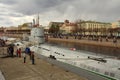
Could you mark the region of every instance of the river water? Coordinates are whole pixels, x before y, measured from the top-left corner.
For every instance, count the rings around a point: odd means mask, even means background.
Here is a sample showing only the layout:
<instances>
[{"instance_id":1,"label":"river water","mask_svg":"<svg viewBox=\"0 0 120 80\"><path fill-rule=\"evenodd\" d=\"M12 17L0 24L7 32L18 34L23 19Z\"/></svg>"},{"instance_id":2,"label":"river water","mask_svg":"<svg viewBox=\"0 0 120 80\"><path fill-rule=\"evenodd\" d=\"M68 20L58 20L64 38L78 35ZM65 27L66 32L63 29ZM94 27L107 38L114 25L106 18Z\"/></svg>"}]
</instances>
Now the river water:
<instances>
[{"instance_id":1,"label":"river water","mask_svg":"<svg viewBox=\"0 0 120 80\"><path fill-rule=\"evenodd\" d=\"M117 48L107 47L100 46L96 46L92 45L94 46L90 45L80 44L65 42L53 41L48 41L48 43L53 44L64 47L72 48L76 48L76 50L81 50L91 52L93 52L97 55L101 55L112 56L120 58L120 49L116 47Z\"/></svg>"}]
</instances>

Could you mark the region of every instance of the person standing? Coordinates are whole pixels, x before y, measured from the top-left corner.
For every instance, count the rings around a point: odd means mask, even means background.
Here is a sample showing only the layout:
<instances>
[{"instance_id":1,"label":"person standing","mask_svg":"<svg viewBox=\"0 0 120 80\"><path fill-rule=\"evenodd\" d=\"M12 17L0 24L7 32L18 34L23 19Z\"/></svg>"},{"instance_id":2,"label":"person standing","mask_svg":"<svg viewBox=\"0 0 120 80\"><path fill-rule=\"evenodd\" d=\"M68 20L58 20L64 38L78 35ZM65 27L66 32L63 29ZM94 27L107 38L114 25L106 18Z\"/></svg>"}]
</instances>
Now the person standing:
<instances>
[{"instance_id":1,"label":"person standing","mask_svg":"<svg viewBox=\"0 0 120 80\"><path fill-rule=\"evenodd\" d=\"M28 47L25 48L25 53L28 54L30 54L30 48Z\"/></svg>"},{"instance_id":2,"label":"person standing","mask_svg":"<svg viewBox=\"0 0 120 80\"><path fill-rule=\"evenodd\" d=\"M18 57L19 47L20 49L19 44L17 44L16 49L17 47L16 53L16 57Z\"/></svg>"},{"instance_id":3,"label":"person standing","mask_svg":"<svg viewBox=\"0 0 120 80\"><path fill-rule=\"evenodd\" d=\"M100 37L100 42L102 42L102 37Z\"/></svg>"},{"instance_id":4,"label":"person standing","mask_svg":"<svg viewBox=\"0 0 120 80\"><path fill-rule=\"evenodd\" d=\"M24 63L26 63L26 55L27 54L23 53Z\"/></svg>"},{"instance_id":5,"label":"person standing","mask_svg":"<svg viewBox=\"0 0 120 80\"><path fill-rule=\"evenodd\" d=\"M14 56L13 52L14 54L14 47L12 46L9 47L10 55L12 57Z\"/></svg>"},{"instance_id":6,"label":"person standing","mask_svg":"<svg viewBox=\"0 0 120 80\"><path fill-rule=\"evenodd\" d=\"M16 57L18 57L18 48L16 51Z\"/></svg>"},{"instance_id":7,"label":"person standing","mask_svg":"<svg viewBox=\"0 0 120 80\"><path fill-rule=\"evenodd\" d=\"M10 46L8 46L7 49L8 56L11 56L10 51Z\"/></svg>"},{"instance_id":8,"label":"person standing","mask_svg":"<svg viewBox=\"0 0 120 80\"><path fill-rule=\"evenodd\" d=\"M25 49L25 53L29 55L31 61L31 52L29 47L26 47Z\"/></svg>"},{"instance_id":9,"label":"person standing","mask_svg":"<svg viewBox=\"0 0 120 80\"><path fill-rule=\"evenodd\" d=\"M108 37L106 37L106 42L108 42Z\"/></svg>"},{"instance_id":10,"label":"person standing","mask_svg":"<svg viewBox=\"0 0 120 80\"><path fill-rule=\"evenodd\" d=\"M114 46L117 47L117 38L115 36L113 39Z\"/></svg>"},{"instance_id":11,"label":"person standing","mask_svg":"<svg viewBox=\"0 0 120 80\"><path fill-rule=\"evenodd\" d=\"M35 64L34 53L35 52L31 52L31 56L32 64L34 65Z\"/></svg>"},{"instance_id":12,"label":"person standing","mask_svg":"<svg viewBox=\"0 0 120 80\"><path fill-rule=\"evenodd\" d=\"M20 59L21 55L21 48L19 48L18 51L18 56Z\"/></svg>"}]
</instances>

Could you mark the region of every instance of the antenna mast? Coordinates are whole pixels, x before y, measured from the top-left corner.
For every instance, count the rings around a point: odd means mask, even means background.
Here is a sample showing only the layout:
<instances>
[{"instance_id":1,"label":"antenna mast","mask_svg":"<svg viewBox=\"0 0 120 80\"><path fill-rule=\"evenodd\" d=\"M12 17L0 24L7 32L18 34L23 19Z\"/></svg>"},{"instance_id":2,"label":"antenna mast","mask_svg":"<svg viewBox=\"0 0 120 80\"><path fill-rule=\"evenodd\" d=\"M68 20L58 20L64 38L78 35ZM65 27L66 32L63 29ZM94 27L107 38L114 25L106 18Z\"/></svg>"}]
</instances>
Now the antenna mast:
<instances>
[{"instance_id":1,"label":"antenna mast","mask_svg":"<svg viewBox=\"0 0 120 80\"><path fill-rule=\"evenodd\" d=\"M38 13L37 20L37 27L39 27L39 15Z\"/></svg>"}]
</instances>

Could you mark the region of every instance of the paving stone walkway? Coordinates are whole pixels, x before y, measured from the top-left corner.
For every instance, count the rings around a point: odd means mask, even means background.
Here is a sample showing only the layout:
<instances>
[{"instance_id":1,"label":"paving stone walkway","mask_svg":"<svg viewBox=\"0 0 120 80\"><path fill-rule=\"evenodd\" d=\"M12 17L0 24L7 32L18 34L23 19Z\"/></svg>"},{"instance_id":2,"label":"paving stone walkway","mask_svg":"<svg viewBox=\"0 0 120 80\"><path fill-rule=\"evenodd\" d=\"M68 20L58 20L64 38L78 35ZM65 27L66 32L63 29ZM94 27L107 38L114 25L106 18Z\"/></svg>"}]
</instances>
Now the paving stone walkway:
<instances>
[{"instance_id":1,"label":"paving stone walkway","mask_svg":"<svg viewBox=\"0 0 120 80\"><path fill-rule=\"evenodd\" d=\"M71 72L65 71L67 70L61 69L61 68L51 64L41 59L36 56L35 57L35 65L32 65L31 61L29 60L29 56L27 56L27 58L26 63L23 63L23 56L22 58L14 57L15 58L8 57L0 58L0 69L3 73L5 77L6 80L88 80Z\"/></svg>"}]
</instances>

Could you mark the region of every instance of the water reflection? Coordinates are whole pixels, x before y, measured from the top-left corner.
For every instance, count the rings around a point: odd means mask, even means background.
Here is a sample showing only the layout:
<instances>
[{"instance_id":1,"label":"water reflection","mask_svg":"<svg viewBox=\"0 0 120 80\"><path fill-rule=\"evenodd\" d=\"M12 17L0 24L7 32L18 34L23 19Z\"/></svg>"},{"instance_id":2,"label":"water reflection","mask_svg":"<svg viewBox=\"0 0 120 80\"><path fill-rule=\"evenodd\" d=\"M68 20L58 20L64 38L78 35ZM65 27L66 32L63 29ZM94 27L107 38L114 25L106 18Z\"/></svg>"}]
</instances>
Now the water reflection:
<instances>
[{"instance_id":1,"label":"water reflection","mask_svg":"<svg viewBox=\"0 0 120 80\"><path fill-rule=\"evenodd\" d=\"M100 54L112 56L119 57L120 59L120 53L119 48L115 47L117 48L107 47L100 46L96 46L92 45L94 46L83 44L72 43L66 42L52 41L48 41L48 43L59 45L59 46L71 48L72 47L76 48L77 50L81 50L93 52L99 55Z\"/></svg>"}]
</instances>

